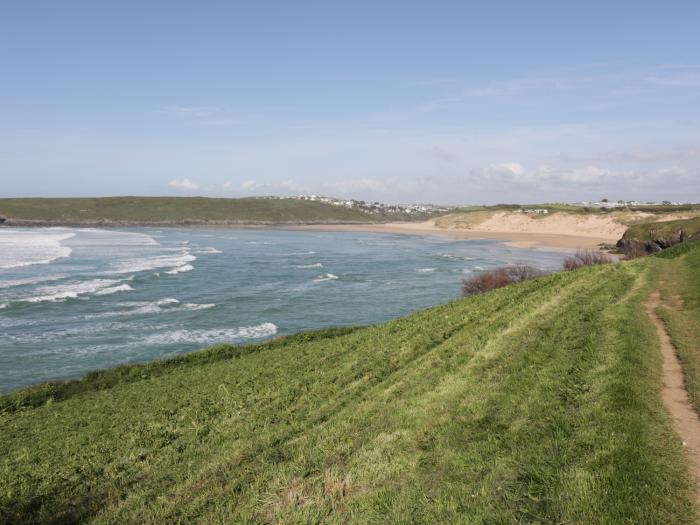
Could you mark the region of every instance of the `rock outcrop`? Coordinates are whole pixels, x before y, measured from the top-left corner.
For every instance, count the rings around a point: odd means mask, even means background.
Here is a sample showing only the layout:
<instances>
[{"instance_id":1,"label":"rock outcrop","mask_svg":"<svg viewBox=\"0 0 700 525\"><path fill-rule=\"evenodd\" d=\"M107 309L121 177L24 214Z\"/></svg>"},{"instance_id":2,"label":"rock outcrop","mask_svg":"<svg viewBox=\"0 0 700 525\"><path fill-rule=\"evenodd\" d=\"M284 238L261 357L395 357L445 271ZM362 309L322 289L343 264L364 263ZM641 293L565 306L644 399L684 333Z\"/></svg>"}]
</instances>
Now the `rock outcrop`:
<instances>
[{"instance_id":1,"label":"rock outcrop","mask_svg":"<svg viewBox=\"0 0 700 525\"><path fill-rule=\"evenodd\" d=\"M689 240L700 240L700 233L690 234L682 227L670 233L665 232L663 236L658 235L657 230L649 227L647 240L643 240L634 237L628 236L628 232L615 244L621 251L626 252L641 247L648 253L654 253L671 247Z\"/></svg>"}]
</instances>

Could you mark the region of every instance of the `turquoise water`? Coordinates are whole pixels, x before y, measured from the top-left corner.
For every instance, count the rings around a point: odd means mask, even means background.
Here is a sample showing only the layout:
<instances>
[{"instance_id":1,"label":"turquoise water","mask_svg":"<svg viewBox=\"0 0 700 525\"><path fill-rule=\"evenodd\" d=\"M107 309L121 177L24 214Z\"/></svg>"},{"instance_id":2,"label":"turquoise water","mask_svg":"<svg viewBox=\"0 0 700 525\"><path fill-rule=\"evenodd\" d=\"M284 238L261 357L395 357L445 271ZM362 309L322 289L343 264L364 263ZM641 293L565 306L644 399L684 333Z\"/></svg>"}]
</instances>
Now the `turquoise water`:
<instances>
[{"instance_id":1,"label":"turquoise water","mask_svg":"<svg viewBox=\"0 0 700 525\"><path fill-rule=\"evenodd\" d=\"M560 267L562 254L512 248L496 241L454 241L440 238L368 233L216 229L201 230L140 228L122 231L60 228L14 229L0 228L0 392L49 379L77 377L91 370L132 362L140 362L186 352L219 342L245 343L320 327L377 323L459 297L461 279L480 271L514 262L525 262L546 270Z\"/></svg>"}]
</instances>

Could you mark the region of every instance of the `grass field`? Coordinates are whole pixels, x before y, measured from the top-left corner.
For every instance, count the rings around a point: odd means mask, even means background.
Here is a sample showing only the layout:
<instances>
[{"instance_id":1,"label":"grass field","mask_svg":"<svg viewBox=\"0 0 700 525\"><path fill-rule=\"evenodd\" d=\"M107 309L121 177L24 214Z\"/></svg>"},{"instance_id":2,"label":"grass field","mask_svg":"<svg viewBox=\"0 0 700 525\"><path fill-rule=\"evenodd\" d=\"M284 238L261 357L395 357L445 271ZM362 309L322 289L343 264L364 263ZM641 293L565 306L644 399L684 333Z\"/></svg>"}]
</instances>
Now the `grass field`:
<instances>
[{"instance_id":1,"label":"grass field","mask_svg":"<svg viewBox=\"0 0 700 525\"><path fill-rule=\"evenodd\" d=\"M63 222L112 221L147 222L176 221L206 221L273 222L370 222L382 219L365 212L319 202L292 199L260 198L225 199L197 197L107 197L103 198L38 198L0 199L0 214L8 219Z\"/></svg>"},{"instance_id":2,"label":"grass field","mask_svg":"<svg viewBox=\"0 0 700 525\"><path fill-rule=\"evenodd\" d=\"M675 340L692 342L697 332L681 333L674 325L697 328L700 248L694 247L678 258L651 257L547 276L433 308L377 326L300 334L256 346L220 346L173 360L94 373L79 382L35 387L0 398L0 522L62 523L84 521L104 523L692 523L696 520L682 447L657 396L661 388L659 342L642 303L659 286L667 300L682 295L688 312L667 318Z\"/></svg>"}]
</instances>

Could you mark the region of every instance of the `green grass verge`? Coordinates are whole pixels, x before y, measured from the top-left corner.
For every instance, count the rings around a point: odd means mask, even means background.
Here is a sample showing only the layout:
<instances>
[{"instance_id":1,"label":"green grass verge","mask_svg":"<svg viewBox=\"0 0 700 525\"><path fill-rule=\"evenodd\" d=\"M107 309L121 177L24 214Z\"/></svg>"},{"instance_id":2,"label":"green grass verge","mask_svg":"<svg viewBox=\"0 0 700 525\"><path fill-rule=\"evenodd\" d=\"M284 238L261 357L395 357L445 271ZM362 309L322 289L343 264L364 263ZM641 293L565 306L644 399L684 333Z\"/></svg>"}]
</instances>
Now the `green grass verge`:
<instances>
[{"instance_id":1,"label":"green grass verge","mask_svg":"<svg viewBox=\"0 0 700 525\"><path fill-rule=\"evenodd\" d=\"M381 218L361 211L319 202L293 199L259 198L230 199L197 197L108 197L104 198L32 198L0 199L0 215L12 220L57 221L69 222L104 221L152 222L171 221L207 221L272 222L327 222L332 221L373 222Z\"/></svg>"},{"instance_id":2,"label":"green grass verge","mask_svg":"<svg viewBox=\"0 0 700 525\"><path fill-rule=\"evenodd\" d=\"M700 412L700 250L697 243L689 243L676 247L696 245L692 249L688 249L685 257L669 260L659 271L659 278L665 282L662 297L665 306L659 309L659 314L667 326L668 331L683 366L685 383L691 401L696 409Z\"/></svg>"},{"instance_id":3,"label":"green grass verge","mask_svg":"<svg viewBox=\"0 0 700 525\"><path fill-rule=\"evenodd\" d=\"M548 276L436 307L379 326L304 334L249 347L222 346L173 360L103 372L79 382L24 390L3 398L0 416L0 522L60 523L83 521L101 523L693 523L695 518L682 448L672 431L658 396L661 387L659 343L642 305L668 261L658 257ZM690 265L688 271L697 277L700 270Z\"/></svg>"}]
</instances>

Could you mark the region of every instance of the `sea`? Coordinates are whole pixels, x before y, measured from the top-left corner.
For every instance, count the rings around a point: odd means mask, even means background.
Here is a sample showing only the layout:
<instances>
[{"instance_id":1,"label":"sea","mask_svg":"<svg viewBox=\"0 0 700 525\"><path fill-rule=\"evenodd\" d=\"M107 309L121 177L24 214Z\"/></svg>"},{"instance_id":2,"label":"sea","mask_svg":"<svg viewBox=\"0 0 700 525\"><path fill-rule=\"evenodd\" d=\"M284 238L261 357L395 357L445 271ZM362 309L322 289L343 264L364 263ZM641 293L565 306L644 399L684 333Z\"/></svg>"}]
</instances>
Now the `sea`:
<instances>
[{"instance_id":1,"label":"sea","mask_svg":"<svg viewBox=\"0 0 700 525\"><path fill-rule=\"evenodd\" d=\"M546 271L560 268L564 253L518 249L497 241L483 240L458 241L439 237L373 233L298 231L267 229L138 229L4 228L0 228L0 393L44 381L79 377L87 372L126 363L144 362L189 352L217 343L244 344L321 327L375 324L460 297L462 279L485 270L521 261Z\"/></svg>"}]
</instances>

